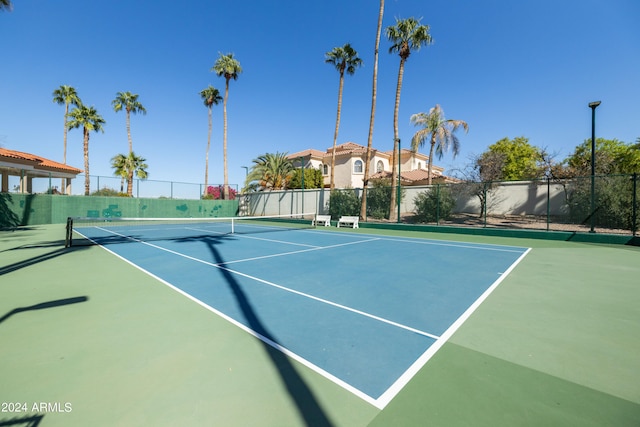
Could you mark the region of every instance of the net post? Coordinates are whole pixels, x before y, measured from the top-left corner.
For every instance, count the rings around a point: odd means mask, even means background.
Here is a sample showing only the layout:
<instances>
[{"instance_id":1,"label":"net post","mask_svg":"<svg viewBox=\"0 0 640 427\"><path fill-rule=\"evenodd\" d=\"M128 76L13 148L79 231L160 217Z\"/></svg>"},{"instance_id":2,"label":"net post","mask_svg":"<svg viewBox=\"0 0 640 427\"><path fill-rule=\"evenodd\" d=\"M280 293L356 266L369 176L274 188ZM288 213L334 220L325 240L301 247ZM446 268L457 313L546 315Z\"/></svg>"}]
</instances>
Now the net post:
<instances>
[{"instance_id":1,"label":"net post","mask_svg":"<svg viewBox=\"0 0 640 427\"><path fill-rule=\"evenodd\" d=\"M72 245L73 224L73 220L71 216L67 218L66 227L65 244L65 248L71 247Z\"/></svg>"},{"instance_id":2,"label":"net post","mask_svg":"<svg viewBox=\"0 0 640 427\"><path fill-rule=\"evenodd\" d=\"M231 218L231 234L235 234L235 219L233 218Z\"/></svg>"}]
</instances>

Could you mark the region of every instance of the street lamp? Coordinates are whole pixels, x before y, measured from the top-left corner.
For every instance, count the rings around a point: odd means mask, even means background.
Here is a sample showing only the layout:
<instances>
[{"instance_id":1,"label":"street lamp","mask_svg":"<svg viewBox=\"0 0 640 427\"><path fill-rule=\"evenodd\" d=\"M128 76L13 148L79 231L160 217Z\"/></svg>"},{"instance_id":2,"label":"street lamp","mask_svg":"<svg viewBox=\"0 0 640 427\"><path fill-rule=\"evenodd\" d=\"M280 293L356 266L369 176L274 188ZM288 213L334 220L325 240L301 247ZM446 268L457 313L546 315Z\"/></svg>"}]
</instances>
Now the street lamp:
<instances>
[{"instance_id":1,"label":"street lamp","mask_svg":"<svg viewBox=\"0 0 640 427\"><path fill-rule=\"evenodd\" d=\"M302 195L301 206L302 214L304 214L304 187L305 189L304 180L304 159L301 155L299 158L301 165L301 181Z\"/></svg>"},{"instance_id":2,"label":"street lamp","mask_svg":"<svg viewBox=\"0 0 640 427\"><path fill-rule=\"evenodd\" d=\"M595 222L595 156L596 150L595 127L595 111L597 107L601 104L601 101L597 101L587 104L592 111L592 127L591 150L591 216L591 224L590 233L595 233L595 228L594 230Z\"/></svg>"},{"instance_id":3,"label":"street lamp","mask_svg":"<svg viewBox=\"0 0 640 427\"><path fill-rule=\"evenodd\" d=\"M400 205L401 191L401 139L397 137L398 147L398 173L397 192L396 196L397 200L397 222L400 223L401 221L401 209Z\"/></svg>"}]
</instances>

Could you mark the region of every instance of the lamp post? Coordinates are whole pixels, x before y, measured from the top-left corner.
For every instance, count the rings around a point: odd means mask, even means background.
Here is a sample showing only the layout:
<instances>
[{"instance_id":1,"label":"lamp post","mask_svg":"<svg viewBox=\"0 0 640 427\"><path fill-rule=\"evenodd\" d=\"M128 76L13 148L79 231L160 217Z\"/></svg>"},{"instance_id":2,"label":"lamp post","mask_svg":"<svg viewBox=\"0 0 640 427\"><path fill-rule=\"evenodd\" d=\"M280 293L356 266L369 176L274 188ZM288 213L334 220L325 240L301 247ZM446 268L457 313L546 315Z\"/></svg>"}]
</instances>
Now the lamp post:
<instances>
[{"instance_id":1,"label":"lamp post","mask_svg":"<svg viewBox=\"0 0 640 427\"><path fill-rule=\"evenodd\" d=\"M304 180L304 161L303 157L299 157L299 158L301 165L301 179L302 197L302 201L301 205L302 213L303 215L305 213L304 208L304 187L305 189Z\"/></svg>"},{"instance_id":2,"label":"lamp post","mask_svg":"<svg viewBox=\"0 0 640 427\"><path fill-rule=\"evenodd\" d=\"M397 200L397 222L400 223L401 221L400 212L401 208L400 208L401 186L401 139L399 138L397 139L398 145L398 173L397 192L396 196Z\"/></svg>"},{"instance_id":3,"label":"lamp post","mask_svg":"<svg viewBox=\"0 0 640 427\"><path fill-rule=\"evenodd\" d=\"M596 139L595 138L595 111L597 107L601 104L601 101L597 101L587 104L592 111L592 127L591 150L591 211L590 215L591 219L590 223L591 223L590 233L595 233L595 168Z\"/></svg>"}]
</instances>

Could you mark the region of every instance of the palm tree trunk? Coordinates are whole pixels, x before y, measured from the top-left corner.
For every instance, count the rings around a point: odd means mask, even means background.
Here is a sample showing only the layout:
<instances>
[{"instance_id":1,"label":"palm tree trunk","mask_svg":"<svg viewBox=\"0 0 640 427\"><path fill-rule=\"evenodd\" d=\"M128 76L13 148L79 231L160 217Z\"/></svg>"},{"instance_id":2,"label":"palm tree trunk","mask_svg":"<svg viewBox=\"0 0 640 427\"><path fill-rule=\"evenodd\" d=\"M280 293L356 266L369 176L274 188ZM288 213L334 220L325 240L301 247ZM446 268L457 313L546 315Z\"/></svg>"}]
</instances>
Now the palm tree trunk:
<instances>
[{"instance_id":1,"label":"palm tree trunk","mask_svg":"<svg viewBox=\"0 0 640 427\"><path fill-rule=\"evenodd\" d=\"M66 164L67 144L67 122L68 108L69 104L65 103L64 127L63 138L63 164ZM65 182L65 178L61 178L61 193L66 194Z\"/></svg>"},{"instance_id":2,"label":"palm tree trunk","mask_svg":"<svg viewBox=\"0 0 640 427\"><path fill-rule=\"evenodd\" d=\"M378 55L384 8L384 0L380 0L380 6L377 31L374 54L373 84L372 91L372 99L369 130L363 183L363 191L361 203L360 219L366 220L367 189L369 176L369 171L371 159L372 140L376 106L377 92Z\"/></svg>"},{"instance_id":3,"label":"palm tree trunk","mask_svg":"<svg viewBox=\"0 0 640 427\"><path fill-rule=\"evenodd\" d=\"M228 182L227 159L227 104L229 88L229 78L226 78L225 95L223 105L223 157L223 173L224 177L223 188L223 199L227 200L229 199Z\"/></svg>"},{"instance_id":4,"label":"palm tree trunk","mask_svg":"<svg viewBox=\"0 0 640 427\"><path fill-rule=\"evenodd\" d=\"M127 108L126 121L127 132L129 147L129 154L131 154L133 150L132 149L132 142L130 128L130 113L128 109Z\"/></svg>"},{"instance_id":5,"label":"palm tree trunk","mask_svg":"<svg viewBox=\"0 0 640 427\"><path fill-rule=\"evenodd\" d=\"M398 77L394 113L394 141L392 161L392 180L391 184L393 188L397 184L398 172L396 168L399 153L398 152L399 133L398 126L398 117L403 76L405 59L401 57ZM396 196L396 192L392 187L391 196L389 221L397 221L396 203L397 205Z\"/></svg>"},{"instance_id":6,"label":"palm tree trunk","mask_svg":"<svg viewBox=\"0 0 640 427\"><path fill-rule=\"evenodd\" d=\"M335 166L335 153L337 142L341 113L341 108L342 98L344 79L344 72L341 70L340 77L338 99L337 115L334 135L333 148L331 162L330 190L333 190L335 185L335 172L334 174Z\"/></svg>"},{"instance_id":7,"label":"palm tree trunk","mask_svg":"<svg viewBox=\"0 0 640 427\"><path fill-rule=\"evenodd\" d=\"M210 145L212 130L212 108L209 104L208 111L208 137L206 154L205 159L205 166L204 193L206 196L207 192L208 180L209 156Z\"/></svg>"},{"instance_id":8,"label":"palm tree trunk","mask_svg":"<svg viewBox=\"0 0 640 427\"><path fill-rule=\"evenodd\" d=\"M132 197L133 185L133 170L129 170L131 171L128 171L127 184L127 195L130 197Z\"/></svg>"},{"instance_id":9,"label":"palm tree trunk","mask_svg":"<svg viewBox=\"0 0 640 427\"><path fill-rule=\"evenodd\" d=\"M432 132L432 137L430 143L430 149L428 161L428 185L432 185L432 172L433 162L432 160L435 146L436 142L435 131L433 134Z\"/></svg>"},{"instance_id":10,"label":"palm tree trunk","mask_svg":"<svg viewBox=\"0 0 640 427\"><path fill-rule=\"evenodd\" d=\"M83 129L84 136L83 143L84 158L85 178L85 196L88 196L90 193L90 184L89 161L89 131L85 126Z\"/></svg>"}]
</instances>

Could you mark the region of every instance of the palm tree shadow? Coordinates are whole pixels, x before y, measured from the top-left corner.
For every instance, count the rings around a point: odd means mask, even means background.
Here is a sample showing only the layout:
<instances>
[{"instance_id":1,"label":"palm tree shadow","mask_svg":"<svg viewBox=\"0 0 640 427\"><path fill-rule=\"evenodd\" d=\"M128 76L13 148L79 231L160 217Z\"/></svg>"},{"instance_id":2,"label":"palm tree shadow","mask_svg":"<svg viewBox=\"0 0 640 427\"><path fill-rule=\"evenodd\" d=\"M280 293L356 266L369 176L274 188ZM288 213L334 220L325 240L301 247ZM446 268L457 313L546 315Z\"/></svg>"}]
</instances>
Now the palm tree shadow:
<instances>
[{"instance_id":1,"label":"palm tree shadow","mask_svg":"<svg viewBox=\"0 0 640 427\"><path fill-rule=\"evenodd\" d=\"M88 301L88 297L84 296L69 298L62 299L49 301L41 303L26 307L19 307L12 310L0 318L0 324L6 320L10 317L14 315L22 312L39 310L51 308L84 302Z\"/></svg>"},{"instance_id":2,"label":"palm tree shadow","mask_svg":"<svg viewBox=\"0 0 640 427\"><path fill-rule=\"evenodd\" d=\"M277 369L291 397L295 403L300 414L308 426L329 426L333 425L317 401L312 392L297 372L290 359L283 353L264 340L261 340L264 349ZM208 236L199 240L205 241L217 264L221 265L220 270L227 284L232 291L251 329L273 343L277 343L276 339L257 315L246 295L232 273L224 267L224 260L216 246L221 238Z\"/></svg>"},{"instance_id":3,"label":"palm tree shadow","mask_svg":"<svg viewBox=\"0 0 640 427\"><path fill-rule=\"evenodd\" d=\"M0 420L0 427L37 427L45 416L41 414L37 414L39 415L28 416L21 418L13 418L4 420Z\"/></svg>"}]
</instances>

